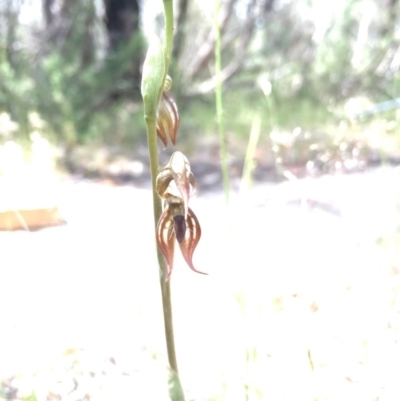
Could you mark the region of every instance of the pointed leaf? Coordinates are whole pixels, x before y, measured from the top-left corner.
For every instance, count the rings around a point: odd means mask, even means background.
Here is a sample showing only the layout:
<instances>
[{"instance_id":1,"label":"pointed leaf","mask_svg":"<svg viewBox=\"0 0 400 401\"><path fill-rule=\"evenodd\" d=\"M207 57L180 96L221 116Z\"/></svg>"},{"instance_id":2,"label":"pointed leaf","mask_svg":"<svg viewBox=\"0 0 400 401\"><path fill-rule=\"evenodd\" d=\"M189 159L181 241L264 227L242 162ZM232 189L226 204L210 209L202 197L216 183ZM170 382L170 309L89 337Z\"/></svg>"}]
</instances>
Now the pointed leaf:
<instances>
[{"instance_id":1,"label":"pointed leaf","mask_svg":"<svg viewBox=\"0 0 400 401\"><path fill-rule=\"evenodd\" d=\"M165 60L161 44L158 38L155 36L151 38L149 47L146 56L143 67L141 90L144 103L145 116L155 121L157 113L157 108L160 97L163 84L165 68Z\"/></svg>"}]
</instances>

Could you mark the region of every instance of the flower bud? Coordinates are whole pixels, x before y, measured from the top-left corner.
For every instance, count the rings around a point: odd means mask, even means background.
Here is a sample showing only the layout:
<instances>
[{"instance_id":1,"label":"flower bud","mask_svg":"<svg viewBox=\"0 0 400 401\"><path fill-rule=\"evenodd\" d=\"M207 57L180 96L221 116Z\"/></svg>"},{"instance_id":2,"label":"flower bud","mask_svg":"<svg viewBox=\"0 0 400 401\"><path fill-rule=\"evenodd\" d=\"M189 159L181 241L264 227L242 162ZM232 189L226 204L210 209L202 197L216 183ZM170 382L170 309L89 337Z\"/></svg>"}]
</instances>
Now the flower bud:
<instances>
[{"instance_id":1,"label":"flower bud","mask_svg":"<svg viewBox=\"0 0 400 401\"><path fill-rule=\"evenodd\" d=\"M179 126L180 120L178 109L176 104L169 92L163 89L162 96L160 102L158 106L156 123L157 134L163 143L165 148L168 146L168 137L174 146L175 145L177 132Z\"/></svg>"}]
</instances>

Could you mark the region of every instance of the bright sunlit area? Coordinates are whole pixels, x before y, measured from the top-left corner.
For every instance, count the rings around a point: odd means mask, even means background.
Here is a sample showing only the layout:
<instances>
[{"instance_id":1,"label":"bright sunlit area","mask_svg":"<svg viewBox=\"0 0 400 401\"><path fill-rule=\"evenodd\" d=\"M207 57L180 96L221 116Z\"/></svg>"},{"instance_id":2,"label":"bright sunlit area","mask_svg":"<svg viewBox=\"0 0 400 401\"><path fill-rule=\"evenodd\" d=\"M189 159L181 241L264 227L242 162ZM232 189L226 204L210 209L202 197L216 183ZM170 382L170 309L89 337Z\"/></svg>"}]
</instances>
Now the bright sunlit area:
<instances>
[{"instance_id":1,"label":"bright sunlit area","mask_svg":"<svg viewBox=\"0 0 400 401\"><path fill-rule=\"evenodd\" d=\"M400 5L398 1L358 0L327 2L315 0L143 0L8 0L0 4L0 401L107 401L113 400L168 401L398 401L400 392ZM149 42L159 51L145 62ZM166 78L168 40L172 40L171 57ZM165 21L172 22L170 39L165 34ZM173 5L173 15L164 14L164 5ZM150 102L141 95L150 92Z\"/></svg>"}]
</instances>

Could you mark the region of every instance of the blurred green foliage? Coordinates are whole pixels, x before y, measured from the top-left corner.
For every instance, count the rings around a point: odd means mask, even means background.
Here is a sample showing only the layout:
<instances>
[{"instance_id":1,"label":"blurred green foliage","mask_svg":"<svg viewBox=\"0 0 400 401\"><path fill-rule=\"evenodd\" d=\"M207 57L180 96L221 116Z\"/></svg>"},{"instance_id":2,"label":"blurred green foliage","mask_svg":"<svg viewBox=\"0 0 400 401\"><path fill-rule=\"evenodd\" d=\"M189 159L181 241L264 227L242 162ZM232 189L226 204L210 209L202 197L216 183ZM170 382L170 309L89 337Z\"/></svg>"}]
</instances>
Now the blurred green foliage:
<instances>
[{"instance_id":1,"label":"blurred green foliage","mask_svg":"<svg viewBox=\"0 0 400 401\"><path fill-rule=\"evenodd\" d=\"M0 110L8 113L13 121L18 122L19 128L12 139L24 140L29 138L31 131L28 122L29 113L36 112L46 123L46 135L56 143L68 147L94 140L121 139L122 133L136 134L144 127L131 111L139 109L133 104L140 94L135 92L128 73L133 60L140 50L141 40L139 33L134 34L125 46L109 53L105 44L96 43L96 34L106 41L99 18L92 2L73 2L73 6L59 15L58 22L61 27L44 27L36 29L34 23L27 29L21 25L11 29L11 20L18 20L19 7L4 6L2 17L9 24L2 39L4 44L3 53L0 58ZM129 90L131 101L120 101L120 94ZM62 24L67 24L67 29L62 28ZM19 43L19 48L12 50ZM13 37L9 37L12 30Z\"/></svg>"},{"instance_id":2,"label":"blurred green foliage","mask_svg":"<svg viewBox=\"0 0 400 401\"><path fill-rule=\"evenodd\" d=\"M398 25L399 5L397 1L382 4L377 0L353 0L325 6L317 0L282 1L278 0L226 0L221 2L222 62L224 116L229 142L247 141L254 116L259 115L261 122L261 143L269 142L271 132L291 132L299 127L304 131L324 132L332 142L343 136L368 137L372 121L375 129L382 128L381 134L398 137L397 106L383 113L376 112L360 120L360 115L374 104L398 98L400 91L398 44ZM143 2L140 11L141 29L130 28L129 35L116 46L105 22L105 2L59 0L50 19L45 15L45 3L55 4L53 0L39 2L30 19L22 18L28 6L16 0L0 4L0 112L7 112L20 128L0 139L28 140L32 130L29 120L30 113L37 113L46 123L42 133L59 146L70 150L80 144L101 144L122 149L132 148L138 139L144 140L145 134L140 93L140 70L143 60L143 37L162 24L162 10ZM214 64L214 40L212 36L213 2L194 1L187 6L185 13L177 5L176 13L180 23L172 67L174 83L172 90L181 114L180 145L194 148L202 139L216 136ZM387 144L397 149L398 141L390 139ZM383 129L390 124L390 130Z\"/></svg>"}]
</instances>

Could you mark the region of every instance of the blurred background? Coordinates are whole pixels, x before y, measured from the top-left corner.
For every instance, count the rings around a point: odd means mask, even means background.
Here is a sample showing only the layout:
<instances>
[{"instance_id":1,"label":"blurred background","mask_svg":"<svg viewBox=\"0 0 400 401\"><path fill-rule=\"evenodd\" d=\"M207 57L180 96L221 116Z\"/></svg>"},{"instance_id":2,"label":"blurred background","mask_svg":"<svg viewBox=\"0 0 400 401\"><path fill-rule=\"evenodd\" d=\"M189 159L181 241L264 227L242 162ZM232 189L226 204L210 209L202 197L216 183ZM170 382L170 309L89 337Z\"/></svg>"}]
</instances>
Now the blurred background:
<instances>
[{"instance_id":1,"label":"blurred background","mask_svg":"<svg viewBox=\"0 0 400 401\"><path fill-rule=\"evenodd\" d=\"M170 73L173 80L172 94L178 106L181 121L176 148L188 156L196 179L197 196L190 201L204 233L194 256L195 266L210 276L195 275L177 255L172 285L178 359L182 383L188 400L398 400L400 361L400 6L398 0L220 0L176 0L175 9L176 27ZM141 70L150 34L164 32L162 0L0 0L0 400L168 400L165 348L155 250L146 135L140 90ZM215 20L221 32L223 118L229 177L229 205L223 191L215 96ZM160 161L166 162L174 149L160 146Z\"/></svg>"}]
</instances>

